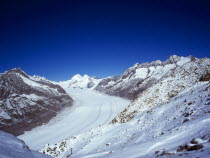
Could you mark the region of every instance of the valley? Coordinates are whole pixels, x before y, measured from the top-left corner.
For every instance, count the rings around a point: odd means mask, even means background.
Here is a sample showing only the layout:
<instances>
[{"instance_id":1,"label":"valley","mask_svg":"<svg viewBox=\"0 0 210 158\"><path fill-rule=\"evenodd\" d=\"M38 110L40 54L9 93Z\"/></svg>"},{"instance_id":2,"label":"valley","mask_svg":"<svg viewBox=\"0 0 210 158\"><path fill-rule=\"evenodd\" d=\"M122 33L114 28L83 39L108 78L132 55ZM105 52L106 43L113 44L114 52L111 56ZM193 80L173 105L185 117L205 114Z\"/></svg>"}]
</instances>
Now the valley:
<instances>
[{"instance_id":1,"label":"valley","mask_svg":"<svg viewBox=\"0 0 210 158\"><path fill-rule=\"evenodd\" d=\"M107 95L94 91L88 89L84 89L76 88L74 89L70 88L65 91L72 97L74 101L74 106L66 108L62 111L48 123L44 125L35 128L18 137L24 141L31 149L38 150L43 148L45 144L55 143L82 133L96 127L107 124L126 107L129 105L130 101L116 97Z\"/></svg>"},{"instance_id":2,"label":"valley","mask_svg":"<svg viewBox=\"0 0 210 158\"><path fill-rule=\"evenodd\" d=\"M0 127L2 131L0 143L0 157L8 156L7 151L15 151L12 157L19 158L21 150L24 158L36 156L45 158L46 157L65 158L69 157L78 158L121 158L122 156L128 158L145 158L168 157L176 158L179 157L208 158L210 154L210 85L209 81L210 67L210 58L196 58L192 56L184 57L174 55L169 57L165 62L159 60L148 63L136 64L124 71L121 75L100 79L86 75L76 75L66 81L55 82L39 76L33 76L27 75L24 71L19 68L13 69L0 74L0 95L1 99L0 104ZM17 134L17 138L7 133ZM17 127L31 127L26 129ZM14 150L17 146L20 150ZM47 117L49 121L43 119Z\"/></svg>"}]
</instances>

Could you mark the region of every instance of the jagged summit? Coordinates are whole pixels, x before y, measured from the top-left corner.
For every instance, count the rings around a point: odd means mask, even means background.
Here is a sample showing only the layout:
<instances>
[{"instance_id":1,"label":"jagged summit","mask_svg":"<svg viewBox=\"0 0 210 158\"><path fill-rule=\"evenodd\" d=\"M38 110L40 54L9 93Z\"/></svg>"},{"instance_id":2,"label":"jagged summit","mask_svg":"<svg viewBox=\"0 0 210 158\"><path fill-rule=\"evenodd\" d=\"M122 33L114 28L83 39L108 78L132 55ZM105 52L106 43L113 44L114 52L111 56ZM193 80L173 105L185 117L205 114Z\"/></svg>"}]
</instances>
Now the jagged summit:
<instances>
[{"instance_id":1,"label":"jagged summit","mask_svg":"<svg viewBox=\"0 0 210 158\"><path fill-rule=\"evenodd\" d=\"M0 74L0 129L13 134L18 135L22 133L27 130L29 130L34 127L48 121L57 114L55 113L62 109L66 106L71 106L73 102L72 98L66 94L65 90L60 86L49 81L40 80L40 77L32 77L26 74L23 70L19 68L15 68L5 72L5 73Z\"/></svg>"},{"instance_id":2,"label":"jagged summit","mask_svg":"<svg viewBox=\"0 0 210 158\"><path fill-rule=\"evenodd\" d=\"M194 61L196 58L192 56L191 55L186 57L175 55L171 55L167 60L163 61L159 60L153 61L149 63L150 62L140 63L142 64L138 63L134 64L131 68L130 66L130 69L134 69L138 68L142 67L140 68L145 68L153 66L155 67L160 66L164 66L168 64L177 64L181 65L185 63L190 61Z\"/></svg>"},{"instance_id":3,"label":"jagged summit","mask_svg":"<svg viewBox=\"0 0 210 158\"><path fill-rule=\"evenodd\" d=\"M14 68L5 72L6 74L11 73L17 73L27 78L29 78L29 77L20 67L18 68Z\"/></svg>"},{"instance_id":4,"label":"jagged summit","mask_svg":"<svg viewBox=\"0 0 210 158\"><path fill-rule=\"evenodd\" d=\"M144 91L158 82L159 82L173 73L174 70L185 66L186 64L191 63L196 63L197 65L196 61L204 61L204 59L199 59L192 56L182 57L183 56L171 55L167 60L163 61L158 60L148 63L148 62L140 64L137 63L131 67L126 70L122 75L104 79L101 81L95 89L99 91L104 92L110 95L116 95L118 96L127 98L132 100L137 98L138 95Z\"/></svg>"},{"instance_id":5,"label":"jagged summit","mask_svg":"<svg viewBox=\"0 0 210 158\"><path fill-rule=\"evenodd\" d=\"M33 79L38 81L42 80L40 81L50 81L44 77L38 76L39 75L34 75L30 77Z\"/></svg>"}]
</instances>

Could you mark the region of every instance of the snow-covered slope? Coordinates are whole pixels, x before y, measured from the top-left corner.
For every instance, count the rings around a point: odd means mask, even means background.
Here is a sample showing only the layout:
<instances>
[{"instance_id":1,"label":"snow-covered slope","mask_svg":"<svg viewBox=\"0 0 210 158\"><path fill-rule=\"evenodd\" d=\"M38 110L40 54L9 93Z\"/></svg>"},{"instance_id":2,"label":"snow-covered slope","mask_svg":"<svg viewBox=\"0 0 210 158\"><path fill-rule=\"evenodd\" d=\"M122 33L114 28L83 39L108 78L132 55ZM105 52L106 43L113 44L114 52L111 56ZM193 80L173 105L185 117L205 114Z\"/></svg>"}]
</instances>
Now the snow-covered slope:
<instances>
[{"instance_id":1,"label":"snow-covered slope","mask_svg":"<svg viewBox=\"0 0 210 158\"><path fill-rule=\"evenodd\" d=\"M0 131L0 158L50 158L50 156L46 155L43 154L29 149L29 147L22 141L18 139L14 136L10 134L6 133L2 131Z\"/></svg>"},{"instance_id":2,"label":"snow-covered slope","mask_svg":"<svg viewBox=\"0 0 210 158\"><path fill-rule=\"evenodd\" d=\"M66 92L73 97L74 103L72 107L67 107L48 123L33 129L30 131L26 132L22 135L18 137L23 140L24 140L29 147L35 150L43 148L45 144L51 143L55 143L61 141L65 139L89 130L98 126L101 125L107 124L126 107L130 104L130 101L116 97L103 94L89 89L71 88L66 88Z\"/></svg>"},{"instance_id":3,"label":"snow-covered slope","mask_svg":"<svg viewBox=\"0 0 210 158\"><path fill-rule=\"evenodd\" d=\"M90 77L87 75L82 76L78 74L74 76L70 79L70 80L58 82L58 84L64 88L81 88L81 89L83 88L94 89L102 79L99 79L94 77Z\"/></svg>"},{"instance_id":4,"label":"snow-covered slope","mask_svg":"<svg viewBox=\"0 0 210 158\"><path fill-rule=\"evenodd\" d=\"M132 67L128 68L122 75L113 77L110 77L102 80L95 89L106 94L118 96L126 98L133 100L137 98L139 94L140 94L147 89L152 86L159 82L164 78L168 76L168 74L173 73L173 70L176 69L189 62L197 60L197 59L191 56L186 57L182 57L174 55L169 57L170 58L163 62L159 60L150 63L136 64Z\"/></svg>"},{"instance_id":5,"label":"snow-covered slope","mask_svg":"<svg viewBox=\"0 0 210 158\"><path fill-rule=\"evenodd\" d=\"M129 122L121 124L114 124L106 125L96 128L62 141L55 144L46 145L41 151L55 157L65 157L71 154L71 147L73 154L71 157L80 158L109 158L107 157L118 158L124 157L133 158L144 158L167 157L175 158L176 157L197 157L208 158L210 154L210 82L200 82L187 88L176 96L170 99L168 103L155 106L139 113Z\"/></svg>"},{"instance_id":6,"label":"snow-covered slope","mask_svg":"<svg viewBox=\"0 0 210 158\"><path fill-rule=\"evenodd\" d=\"M175 96L187 88L195 84L199 81L204 80L208 80L208 77L206 77L210 72L210 59L206 58L201 58L203 59L196 59L179 66L177 66L172 70L169 71L162 77L163 78L148 88L138 95L138 98L128 107L119 115L113 120L113 123L120 122L127 122L140 112L150 108L159 104L163 104L169 102L170 98L171 98Z\"/></svg>"},{"instance_id":7,"label":"snow-covered slope","mask_svg":"<svg viewBox=\"0 0 210 158\"><path fill-rule=\"evenodd\" d=\"M71 106L73 102L72 98L66 94L65 90L60 86L52 83L46 79L37 77L32 77L28 75L19 68L18 69L14 69L7 71L4 73L0 74L0 129L16 135L22 134L25 130L29 130L35 126L40 125L44 122L46 122L56 115L57 112L67 106Z\"/></svg>"}]
</instances>

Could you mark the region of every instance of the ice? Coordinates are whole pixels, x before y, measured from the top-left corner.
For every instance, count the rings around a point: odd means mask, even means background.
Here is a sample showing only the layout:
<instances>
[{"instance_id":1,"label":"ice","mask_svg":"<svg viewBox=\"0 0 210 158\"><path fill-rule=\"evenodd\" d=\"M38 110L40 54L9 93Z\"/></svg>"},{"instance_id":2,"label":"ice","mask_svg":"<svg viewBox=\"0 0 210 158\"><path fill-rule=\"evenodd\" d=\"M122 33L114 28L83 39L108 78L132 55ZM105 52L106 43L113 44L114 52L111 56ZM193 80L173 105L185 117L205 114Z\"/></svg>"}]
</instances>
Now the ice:
<instances>
[{"instance_id":1,"label":"ice","mask_svg":"<svg viewBox=\"0 0 210 158\"><path fill-rule=\"evenodd\" d=\"M60 113L53 119L47 124L36 128L31 131L27 132L26 133L18 137L23 140L33 149L37 150L43 148L45 144L58 142L70 137L86 131L93 128L97 127L101 125L107 124L127 106L129 105L130 101L120 98L99 93L99 92L87 89L82 89L78 88L74 89L70 88L66 88L66 92L73 98L75 102L73 107L67 108Z\"/></svg>"}]
</instances>

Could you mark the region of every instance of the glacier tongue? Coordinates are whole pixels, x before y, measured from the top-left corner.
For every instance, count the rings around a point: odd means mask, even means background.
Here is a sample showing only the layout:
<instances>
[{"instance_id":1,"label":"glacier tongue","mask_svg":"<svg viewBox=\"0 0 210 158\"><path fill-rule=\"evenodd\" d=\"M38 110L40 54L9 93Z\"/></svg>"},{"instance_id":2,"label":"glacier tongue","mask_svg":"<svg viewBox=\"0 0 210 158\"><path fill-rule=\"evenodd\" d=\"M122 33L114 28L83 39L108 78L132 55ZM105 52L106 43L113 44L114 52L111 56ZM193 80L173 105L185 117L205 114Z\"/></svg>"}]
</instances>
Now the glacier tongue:
<instances>
[{"instance_id":1,"label":"glacier tongue","mask_svg":"<svg viewBox=\"0 0 210 158\"><path fill-rule=\"evenodd\" d=\"M129 105L130 101L120 98L106 95L89 89L71 88L65 88L66 92L75 100L73 107L68 107L61 112L47 124L37 127L18 137L23 140L24 140L29 147L35 150L43 148L45 144L52 143L56 143L65 139L76 135L89 130L98 126L101 125L107 124L126 107Z\"/></svg>"}]
</instances>

